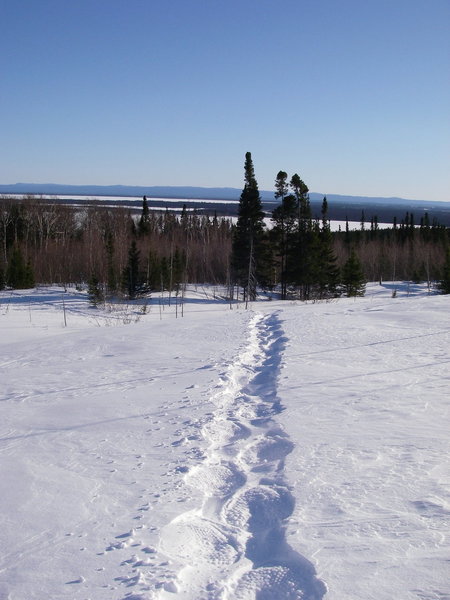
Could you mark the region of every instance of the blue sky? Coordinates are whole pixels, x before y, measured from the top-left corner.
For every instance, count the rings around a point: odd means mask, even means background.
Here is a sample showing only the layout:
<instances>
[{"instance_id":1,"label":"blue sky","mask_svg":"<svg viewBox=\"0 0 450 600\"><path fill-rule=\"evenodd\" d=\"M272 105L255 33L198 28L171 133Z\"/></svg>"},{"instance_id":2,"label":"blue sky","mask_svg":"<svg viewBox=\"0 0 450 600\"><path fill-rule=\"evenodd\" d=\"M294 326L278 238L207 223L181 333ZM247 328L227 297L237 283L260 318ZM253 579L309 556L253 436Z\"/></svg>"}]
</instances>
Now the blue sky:
<instances>
[{"instance_id":1,"label":"blue sky","mask_svg":"<svg viewBox=\"0 0 450 600\"><path fill-rule=\"evenodd\" d=\"M47 182L78 184L177 185L242 187L245 151L251 151L260 189L272 189L277 171L297 172L314 192L450 201L450 0L0 0L0 136L0 183Z\"/></svg>"}]
</instances>

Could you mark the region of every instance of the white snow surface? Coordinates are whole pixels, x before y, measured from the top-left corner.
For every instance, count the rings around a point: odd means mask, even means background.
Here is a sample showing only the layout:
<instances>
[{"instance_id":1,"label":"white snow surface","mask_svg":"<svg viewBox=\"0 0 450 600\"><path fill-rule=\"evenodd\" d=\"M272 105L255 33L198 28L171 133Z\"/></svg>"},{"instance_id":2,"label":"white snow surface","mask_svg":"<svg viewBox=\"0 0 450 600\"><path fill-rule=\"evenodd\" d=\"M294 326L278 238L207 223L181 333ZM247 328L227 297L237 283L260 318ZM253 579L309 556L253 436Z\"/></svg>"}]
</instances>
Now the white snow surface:
<instances>
[{"instance_id":1,"label":"white snow surface","mask_svg":"<svg viewBox=\"0 0 450 600\"><path fill-rule=\"evenodd\" d=\"M90 308L85 294L54 288L0 293L0 540L0 599L5 600L321 600L450 600L450 470L449 461L450 323L449 296L429 295L424 287L398 284L368 285L366 297L319 303L264 301L233 308L207 288L190 289L183 311L155 297L143 310L141 305Z\"/></svg>"}]
</instances>

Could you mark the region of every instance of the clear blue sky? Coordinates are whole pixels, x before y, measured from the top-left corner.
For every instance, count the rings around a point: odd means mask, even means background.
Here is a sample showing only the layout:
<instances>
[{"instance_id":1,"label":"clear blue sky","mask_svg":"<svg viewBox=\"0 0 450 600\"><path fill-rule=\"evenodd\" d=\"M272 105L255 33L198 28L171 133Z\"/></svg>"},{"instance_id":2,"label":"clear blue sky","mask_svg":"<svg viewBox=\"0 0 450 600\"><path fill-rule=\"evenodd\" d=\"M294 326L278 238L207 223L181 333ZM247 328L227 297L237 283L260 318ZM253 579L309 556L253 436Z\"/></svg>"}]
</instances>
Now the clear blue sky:
<instances>
[{"instance_id":1,"label":"clear blue sky","mask_svg":"<svg viewBox=\"0 0 450 600\"><path fill-rule=\"evenodd\" d=\"M0 183L41 182L80 184L186 185L242 188L245 151L251 151L260 189L272 189L277 171L297 172L313 192L387 196L450 201L450 0L0 0Z\"/></svg>"}]
</instances>

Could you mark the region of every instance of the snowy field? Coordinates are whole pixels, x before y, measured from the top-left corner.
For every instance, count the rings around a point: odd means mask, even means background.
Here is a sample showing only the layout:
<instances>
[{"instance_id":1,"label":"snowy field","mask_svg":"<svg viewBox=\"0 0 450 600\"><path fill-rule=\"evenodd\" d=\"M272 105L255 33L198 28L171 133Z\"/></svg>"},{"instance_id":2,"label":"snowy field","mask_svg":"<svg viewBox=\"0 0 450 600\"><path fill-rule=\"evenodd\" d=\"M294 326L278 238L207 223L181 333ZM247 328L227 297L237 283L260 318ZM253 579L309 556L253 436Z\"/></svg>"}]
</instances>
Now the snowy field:
<instances>
[{"instance_id":1,"label":"snowy field","mask_svg":"<svg viewBox=\"0 0 450 600\"><path fill-rule=\"evenodd\" d=\"M320 600L450 600L450 313L448 296L428 295L425 287L396 285L398 297L392 298L393 284L368 285L366 298L307 304L271 301L254 302L248 311L213 298L211 290L190 290L182 319L180 307L160 305L157 298L143 310L139 305L90 309L85 294L46 287L32 292L0 292L0 532L0 600Z\"/></svg>"}]
</instances>

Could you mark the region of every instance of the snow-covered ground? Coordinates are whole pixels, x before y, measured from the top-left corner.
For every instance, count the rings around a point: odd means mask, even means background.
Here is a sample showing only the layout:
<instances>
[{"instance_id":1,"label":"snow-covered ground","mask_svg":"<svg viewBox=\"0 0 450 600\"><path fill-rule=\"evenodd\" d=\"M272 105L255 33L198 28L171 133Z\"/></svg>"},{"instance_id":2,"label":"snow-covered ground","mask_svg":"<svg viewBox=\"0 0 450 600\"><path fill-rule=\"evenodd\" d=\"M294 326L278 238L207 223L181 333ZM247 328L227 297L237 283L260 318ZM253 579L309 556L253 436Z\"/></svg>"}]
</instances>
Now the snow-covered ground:
<instances>
[{"instance_id":1,"label":"snow-covered ground","mask_svg":"<svg viewBox=\"0 0 450 600\"><path fill-rule=\"evenodd\" d=\"M85 295L53 288L0 294L0 532L0 599L11 600L162 600L179 598L185 600L450 600L450 470L449 461L450 323L449 296L428 295L422 286L404 286L387 284L368 286L366 298L307 304L271 301L253 303L248 311L213 298L211 290L191 290L183 310L162 304L156 297L147 307L89 308Z\"/></svg>"}]
</instances>

